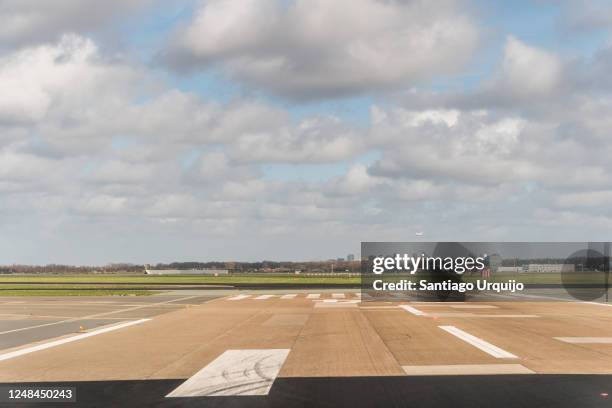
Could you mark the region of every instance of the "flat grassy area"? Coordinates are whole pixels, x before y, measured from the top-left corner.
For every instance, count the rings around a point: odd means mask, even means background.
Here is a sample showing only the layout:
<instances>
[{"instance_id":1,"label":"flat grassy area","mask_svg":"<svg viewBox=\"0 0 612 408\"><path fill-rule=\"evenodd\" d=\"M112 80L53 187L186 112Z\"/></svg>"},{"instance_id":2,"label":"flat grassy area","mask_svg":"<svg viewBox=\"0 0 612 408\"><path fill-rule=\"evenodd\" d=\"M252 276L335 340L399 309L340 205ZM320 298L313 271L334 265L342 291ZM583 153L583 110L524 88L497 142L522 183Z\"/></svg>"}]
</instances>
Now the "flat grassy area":
<instances>
[{"instance_id":1,"label":"flat grassy area","mask_svg":"<svg viewBox=\"0 0 612 408\"><path fill-rule=\"evenodd\" d=\"M0 283L10 284L18 282L31 283L47 283L86 284L90 283L119 284L173 284L295 284L303 285L308 284L344 285L349 284L360 284L360 276L317 276L283 275L242 274L223 276L173 276L115 275L63 275L53 276L49 275L39 276L26 276L22 275L0 276Z\"/></svg>"},{"instance_id":2,"label":"flat grassy area","mask_svg":"<svg viewBox=\"0 0 612 408\"><path fill-rule=\"evenodd\" d=\"M491 280L497 282L506 281L512 279L525 284L553 284L572 283L579 284L604 283L604 272L596 272L586 271L584 272L577 272L561 274L562 273L530 273L508 274L494 274Z\"/></svg>"},{"instance_id":3,"label":"flat grassy area","mask_svg":"<svg viewBox=\"0 0 612 408\"><path fill-rule=\"evenodd\" d=\"M605 277L604 272L596 272L587 271L581 272L567 273L563 275L559 273L506 273L494 274L485 280L492 282L506 282L510 280L526 284L599 284L603 284ZM431 275L418 274L414 275L404 274L386 274L367 277L371 280L378 279L383 279L387 281L398 281L404 279L410 281L418 281L421 279L430 279ZM483 278L478 274L470 275L466 274L460 277L460 280L466 282L473 282Z\"/></svg>"},{"instance_id":4,"label":"flat grassy area","mask_svg":"<svg viewBox=\"0 0 612 408\"><path fill-rule=\"evenodd\" d=\"M342 275L326 276L284 275L258 274L235 274L226 276L185 276L168 275L164 276L128 275L14 275L0 276L0 290L18 288L10 286L20 283L41 285L50 284L45 287L37 287L37 289L49 289L71 285L78 285L73 288L117 289L121 288L128 289L130 285L137 285L142 288L148 284L156 285L163 284L173 285L182 284L186 285L195 284L223 285L242 284L314 285L359 285L362 279L358 276L348 276ZM550 284L573 283L579 284L602 283L605 275L601 272L592 272L587 271L568 274L562 277L560 273L543 273L495 274L487 280L500 282L512 279L527 284ZM391 280L400 279L418 280L424 277L417 275L410 275L398 274L384 277ZM480 275L464 275L463 280L468 282L480 279Z\"/></svg>"},{"instance_id":5,"label":"flat grassy area","mask_svg":"<svg viewBox=\"0 0 612 408\"><path fill-rule=\"evenodd\" d=\"M110 289L88 290L70 289L66 290L36 289L18 290L6 289L0 289L0 297L6 296L15 297L42 296L148 296L161 292L145 290L116 290Z\"/></svg>"}]
</instances>

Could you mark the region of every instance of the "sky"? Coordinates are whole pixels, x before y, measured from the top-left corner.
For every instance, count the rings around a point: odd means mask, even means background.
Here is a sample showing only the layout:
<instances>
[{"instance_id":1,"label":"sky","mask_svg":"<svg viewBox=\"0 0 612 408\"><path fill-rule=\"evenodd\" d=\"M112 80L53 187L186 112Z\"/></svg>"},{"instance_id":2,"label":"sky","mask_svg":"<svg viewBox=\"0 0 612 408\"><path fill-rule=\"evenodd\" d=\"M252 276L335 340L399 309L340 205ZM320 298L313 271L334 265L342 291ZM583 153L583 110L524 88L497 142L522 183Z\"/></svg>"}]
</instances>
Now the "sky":
<instances>
[{"instance_id":1,"label":"sky","mask_svg":"<svg viewBox=\"0 0 612 408\"><path fill-rule=\"evenodd\" d=\"M2 0L0 6L0 264L103 264L117 262L316 260L359 254L360 241L609 241L612 227L612 34L612 8L608 1L329 0L54 0Z\"/></svg>"}]
</instances>

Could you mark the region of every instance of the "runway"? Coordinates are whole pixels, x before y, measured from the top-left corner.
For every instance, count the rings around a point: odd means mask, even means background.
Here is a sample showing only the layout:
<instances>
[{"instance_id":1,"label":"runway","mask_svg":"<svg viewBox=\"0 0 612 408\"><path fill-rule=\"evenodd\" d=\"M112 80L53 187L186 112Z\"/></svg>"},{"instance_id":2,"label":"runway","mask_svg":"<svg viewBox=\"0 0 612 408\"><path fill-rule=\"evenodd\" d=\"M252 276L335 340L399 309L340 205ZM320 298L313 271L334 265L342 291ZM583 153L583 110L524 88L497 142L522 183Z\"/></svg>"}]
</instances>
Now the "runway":
<instances>
[{"instance_id":1,"label":"runway","mask_svg":"<svg viewBox=\"0 0 612 408\"><path fill-rule=\"evenodd\" d=\"M610 406L609 394L612 390L612 306L583 302L547 301L509 302L499 301L473 302L365 301L357 291L242 291L161 295L144 298L62 298L48 299L0 298L0 384L73 386L77 389L77 406L131 405L170 406L239 406L504 406Z\"/></svg>"}]
</instances>

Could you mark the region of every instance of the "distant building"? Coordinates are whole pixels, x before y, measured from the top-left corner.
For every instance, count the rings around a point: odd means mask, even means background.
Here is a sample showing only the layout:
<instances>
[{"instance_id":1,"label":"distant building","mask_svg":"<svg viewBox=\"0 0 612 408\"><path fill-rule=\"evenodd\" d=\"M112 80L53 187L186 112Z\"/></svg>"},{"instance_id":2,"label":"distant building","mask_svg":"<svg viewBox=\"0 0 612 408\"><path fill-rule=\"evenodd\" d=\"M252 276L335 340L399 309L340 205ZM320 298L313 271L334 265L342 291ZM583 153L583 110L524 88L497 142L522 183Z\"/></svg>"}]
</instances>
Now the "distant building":
<instances>
[{"instance_id":1,"label":"distant building","mask_svg":"<svg viewBox=\"0 0 612 408\"><path fill-rule=\"evenodd\" d=\"M518 273L523 271L523 268L520 266L500 266L497 268L497 272L502 273Z\"/></svg>"},{"instance_id":2,"label":"distant building","mask_svg":"<svg viewBox=\"0 0 612 408\"><path fill-rule=\"evenodd\" d=\"M347 261L354 261L355 259L355 255L353 254L348 254L347 257Z\"/></svg>"},{"instance_id":3,"label":"distant building","mask_svg":"<svg viewBox=\"0 0 612 408\"><path fill-rule=\"evenodd\" d=\"M343 262L344 260L344 258L340 257L338 259L337 257L337 262Z\"/></svg>"},{"instance_id":4,"label":"distant building","mask_svg":"<svg viewBox=\"0 0 612 408\"><path fill-rule=\"evenodd\" d=\"M571 272L575 272L575 265L571 264L529 264L527 267L527 272L548 273Z\"/></svg>"},{"instance_id":5,"label":"distant building","mask_svg":"<svg viewBox=\"0 0 612 408\"><path fill-rule=\"evenodd\" d=\"M229 271L226 269L151 269L145 268L145 274L150 275L202 275L213 276L228 275Z\"/></svg>"}]
</instances>

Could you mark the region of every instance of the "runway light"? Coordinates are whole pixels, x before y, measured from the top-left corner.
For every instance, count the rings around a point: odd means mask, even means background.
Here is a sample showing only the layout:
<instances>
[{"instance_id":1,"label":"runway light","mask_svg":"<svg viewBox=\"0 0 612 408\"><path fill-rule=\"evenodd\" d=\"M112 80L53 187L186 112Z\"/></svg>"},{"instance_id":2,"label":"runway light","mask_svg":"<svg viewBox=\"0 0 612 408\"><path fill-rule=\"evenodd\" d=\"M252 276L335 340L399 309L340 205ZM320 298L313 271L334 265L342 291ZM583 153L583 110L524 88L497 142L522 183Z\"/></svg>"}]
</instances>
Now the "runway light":
<instances>
[{"instance_id":1,"label":"runway light","mask_svg":"<svg viewBox=\"0 0 612 408\"><path fill-rule=\"evenodd\" d=\"M599 394L601 395L600 396L603 398L607 398L609 394L607 392L603 392Z\"/></svg>"}]
</instances>

